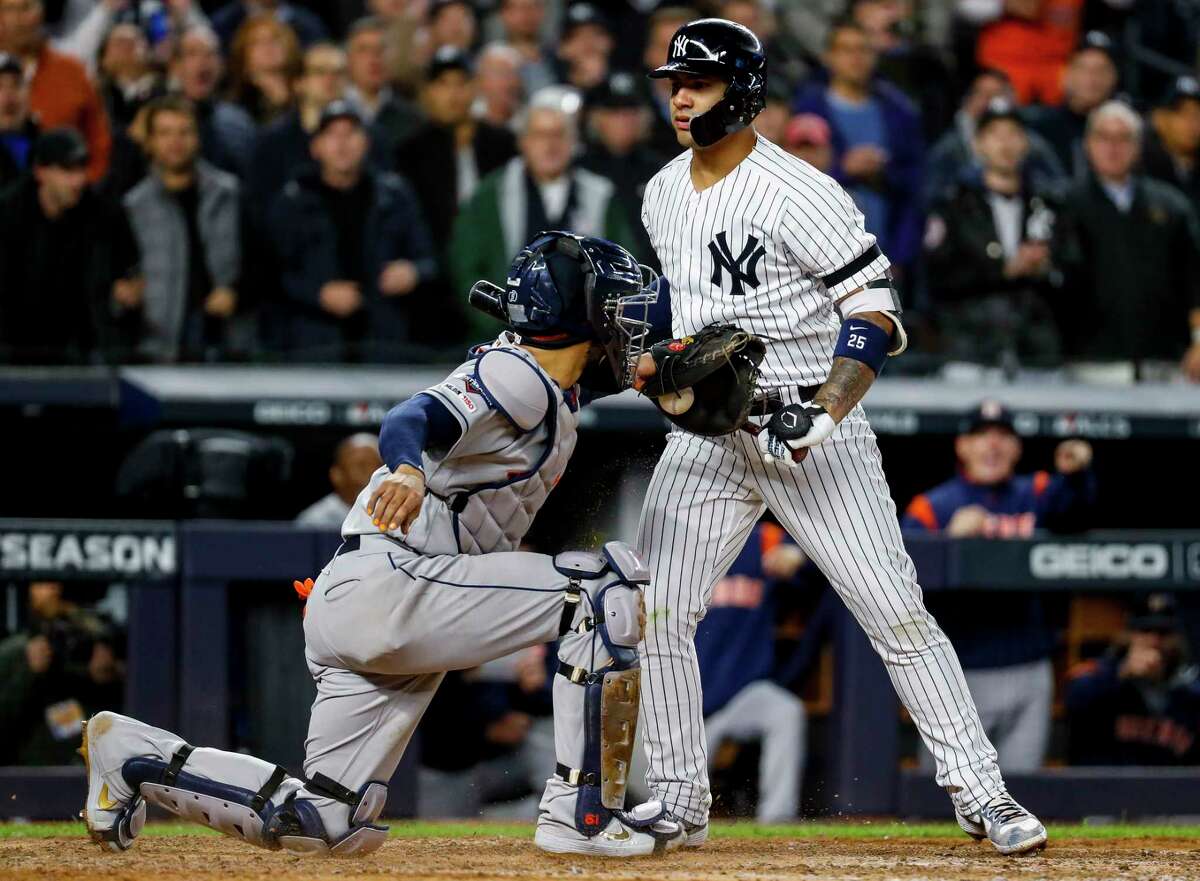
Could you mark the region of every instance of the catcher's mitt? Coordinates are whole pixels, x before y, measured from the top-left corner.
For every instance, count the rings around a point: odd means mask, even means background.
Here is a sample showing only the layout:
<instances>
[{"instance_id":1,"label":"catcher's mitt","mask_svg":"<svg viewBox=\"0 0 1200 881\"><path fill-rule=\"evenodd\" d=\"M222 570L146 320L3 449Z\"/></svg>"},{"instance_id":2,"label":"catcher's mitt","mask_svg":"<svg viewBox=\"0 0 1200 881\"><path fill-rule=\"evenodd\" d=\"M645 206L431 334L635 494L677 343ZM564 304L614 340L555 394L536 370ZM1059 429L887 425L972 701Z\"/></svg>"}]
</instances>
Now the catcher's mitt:
<instances>
[{"instance_id":1,"label":"catcher's mitt","mask_svg":"<svg viewBox=\"0 0 1200 881\"><path fill-rule=\"evenodd\" d=\"M691 336L659 342L649 349L658 371L646 381L639 391L654 398L657 406L670 420L689 432L710 436L725 435L737 430L746 422L754 395L759 366L765 355L765 344L761 339L733 325L710 324Z\"/></svg>"}]
</instances>

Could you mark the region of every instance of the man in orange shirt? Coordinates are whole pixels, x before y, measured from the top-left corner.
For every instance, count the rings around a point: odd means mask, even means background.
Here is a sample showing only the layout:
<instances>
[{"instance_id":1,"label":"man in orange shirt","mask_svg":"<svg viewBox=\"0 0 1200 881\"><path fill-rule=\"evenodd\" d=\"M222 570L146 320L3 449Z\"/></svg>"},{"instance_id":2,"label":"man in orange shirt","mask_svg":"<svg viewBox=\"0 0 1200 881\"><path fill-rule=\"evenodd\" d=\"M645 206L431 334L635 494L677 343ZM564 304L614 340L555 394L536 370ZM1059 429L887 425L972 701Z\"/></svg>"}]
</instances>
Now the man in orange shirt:
<instances>
[{"instance_id":1,"label":"man in orange shirt","mask_svg":"<svg viewBox=\"0 0 1200 881\"><path fill-rule=\"evenodd\" d=\"M958 12L964 19L981 27L977 45L977 60L980 66L1001 69L1010 77L1017 98L1022 104L1037 103L1056 105L1062 101L1062 78L1068 60L1075 48L1079 37L1084 0L958 0Z\"/></svg>"},{"instance_id":2,"label":"man in orange shirt","mask_svg":"<svg viewBox=\"0 0 1200 881\"><path fill-rule=\"evenodd\" d=\"M99 181L107 171L111 146L109 124L99 96L80 61L51 49L44 31L43 0L0 0L0 47L22 59L29 84L29 105L43 130L66 126L77 129L86 139L89 153L88 177L91 182Z\"/></svg>"}]
</instances>

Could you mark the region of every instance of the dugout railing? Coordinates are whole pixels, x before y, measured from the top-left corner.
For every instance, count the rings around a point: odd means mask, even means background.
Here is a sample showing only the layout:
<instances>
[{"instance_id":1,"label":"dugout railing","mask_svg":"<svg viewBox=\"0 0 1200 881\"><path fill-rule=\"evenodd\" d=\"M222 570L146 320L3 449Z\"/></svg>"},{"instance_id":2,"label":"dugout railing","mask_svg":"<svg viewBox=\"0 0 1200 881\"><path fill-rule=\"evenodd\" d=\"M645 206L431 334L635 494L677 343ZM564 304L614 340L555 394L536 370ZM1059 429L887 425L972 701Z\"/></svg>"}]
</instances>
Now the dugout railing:
<instances>
[{"instance_id":1,"label":"dugout railing","mask_svg":"<svg viewBox=\"0 0 1200 881\"><path fill-rule=\"evenodd\" d=\"M125 583L128 596L126 712L178 732L193 743L227 748L233 745L231 674L237 625L230 608L239 591L290 591L291 579L317 573L338 545L337 535L268 522L0 520L0 576L12 583L44 578ZM1196 532L1115 532L1004 541L950 540L935 536L910 536L908 541L924 590L1173 591L1181 600L1186 622L1194 624L1200 585L1200 533ZM882 664L853 620L842 610L834 630L834 697L827 726L829 760L825 782L834 811L851 814L945 817L946 798L925 775L901 769L899 706ZM1008 778L1013 792L1048 817L1193 815L1199 813L1200 769L1065 768ZM79 810L84 782L80 768L6 768L0 768L0 818L64 818ZM412 749L391 787L388 814L400 817L415 813L416 779Z\"/></svg>"}]
</instances>

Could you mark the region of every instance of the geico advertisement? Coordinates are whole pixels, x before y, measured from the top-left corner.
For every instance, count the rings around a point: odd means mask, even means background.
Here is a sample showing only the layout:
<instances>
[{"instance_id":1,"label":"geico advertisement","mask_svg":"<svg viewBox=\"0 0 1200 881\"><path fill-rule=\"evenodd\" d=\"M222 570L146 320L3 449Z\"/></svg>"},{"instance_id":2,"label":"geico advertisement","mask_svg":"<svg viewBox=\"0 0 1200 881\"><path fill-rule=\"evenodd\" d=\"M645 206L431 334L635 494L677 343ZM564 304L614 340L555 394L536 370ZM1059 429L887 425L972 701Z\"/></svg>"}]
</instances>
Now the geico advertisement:
<instances>
[{"instance_id":1,"label":"geico advertisement","mask_svg":"<svg viewBox=\"0 0 1200 881\"><path fill-rule=\"evenodd\" d=\"M1081 579L1162 580L1171 574L1171 548L1169 544L1148 542L1142 543L1105 542L1101 543L1037 544L1030 549L1029 565L1034 577L1048 579Z\"/></svg>"}]
</instances>

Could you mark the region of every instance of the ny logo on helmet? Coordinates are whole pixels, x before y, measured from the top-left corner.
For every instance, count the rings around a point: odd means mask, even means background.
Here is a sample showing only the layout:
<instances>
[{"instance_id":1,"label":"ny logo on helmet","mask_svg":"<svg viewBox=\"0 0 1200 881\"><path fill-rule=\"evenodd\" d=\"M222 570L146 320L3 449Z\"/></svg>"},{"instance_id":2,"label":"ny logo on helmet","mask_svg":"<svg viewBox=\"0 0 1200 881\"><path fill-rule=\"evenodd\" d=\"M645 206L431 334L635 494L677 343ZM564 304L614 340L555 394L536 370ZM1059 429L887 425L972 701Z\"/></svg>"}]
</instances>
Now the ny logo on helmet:
<instances>
[{"instance_id":1,"label":"ny logo on helmet","mask_svg":"<svg viewBox=\"0 0 1200 881\"><path fill-rule=\"evenodd\" d=\"M724 50L714 52L701 42L690 38L684 34L678 34L674 39L671 52L671 57L686 57L689 46L693 47L709 61L719 61L724 54Z\"/></svg>"},{"instance_id":2,"label":"ny logo on helmet","mask_svg":"<svg viewBox=\"0 0 1200 881\"><path fill-rule=\"evenodd\" d=\"M715 263L710 283L718 287L722 286L723 270L727 270L731 276L732 282L730 293L734 296L743 296L745 292L743 285L748 284L755 289L761 284L757 274L757 266L766 253L765 248L754 235L749 235L746 244L738 256L734 259L726 237L726 231L722 231L707 245Z\"/></svg>"}]
</instances>

